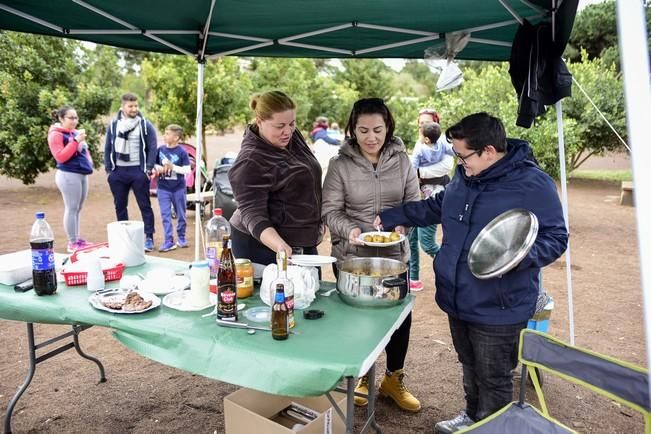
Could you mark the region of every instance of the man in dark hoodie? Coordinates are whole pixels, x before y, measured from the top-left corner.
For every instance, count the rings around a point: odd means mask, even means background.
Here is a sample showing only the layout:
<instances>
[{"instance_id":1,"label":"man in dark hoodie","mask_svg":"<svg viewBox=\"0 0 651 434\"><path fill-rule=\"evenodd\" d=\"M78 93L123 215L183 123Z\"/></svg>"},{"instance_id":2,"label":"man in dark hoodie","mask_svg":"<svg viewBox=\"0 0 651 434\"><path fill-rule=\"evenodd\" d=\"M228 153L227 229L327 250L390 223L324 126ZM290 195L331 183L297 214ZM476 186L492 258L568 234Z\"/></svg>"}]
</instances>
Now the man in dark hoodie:
<instances>
[{"instance_id":1,"label":"man in dark hoodie","mask_svg":"<svg viewBox=\"0 0 651 434\"><path fill-rule=\"evenodd\" d=\"M145 242L144 247L146 251L152 251L154 247L153 235L154 231L154 216L149 196L149 185L157 155L157 138L155 129L151 123L141 115L138 109L138 101L136 95L129 93L122 95L121 108L116 118L111 122L107 131L104 154L105 169L108 174L108 182L114 199L117 221L129 220L127 207L129 191L133 191L144 222Z\"/></svg>"},{"instance_id":2,"label":"man in dark hoodie","mask_svg":"<svg viewBox=\"0 0 651 434\"><path fill-rule=\"evenodd\" d=\"M387 229L400 225L421 226L442 223L444 237L441 248L434 261L437 303L448 315L452 340L462 366L466 408L457 417L435 424L436 433L452 433L490 415L511 401L513 390L511 371L516 367L519 334L533 315L540 286L540 269L559 258L567 247L568 234L555 184L534 162L529 144L520 140L507 139L502 121L485 113L477 113L466 117L446 131L446 138L452 143L458 162L455 175L445 190L426 200L408 203L382 212L375 222ZM499 277L480 281L471 274L467 260L469 248L481 230L499 214L514 208L524 208L535 214L539 223L538 235L528 255L511 271Z\"/></svg>"}]
</instances>

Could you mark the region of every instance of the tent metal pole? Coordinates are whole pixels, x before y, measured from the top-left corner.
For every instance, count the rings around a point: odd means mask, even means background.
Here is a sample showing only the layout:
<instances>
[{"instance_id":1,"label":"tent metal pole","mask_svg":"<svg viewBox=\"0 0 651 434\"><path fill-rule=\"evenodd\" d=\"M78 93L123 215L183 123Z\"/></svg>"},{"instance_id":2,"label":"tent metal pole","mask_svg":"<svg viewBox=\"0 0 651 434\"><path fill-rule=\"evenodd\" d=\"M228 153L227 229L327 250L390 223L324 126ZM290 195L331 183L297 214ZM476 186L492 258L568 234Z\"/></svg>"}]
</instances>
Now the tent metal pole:
<instances>
[{"instance_id":1,"label":"tent metal pole","mask_svg":"<svg viewBox=\"0 0 651 434\"><path fill-rule=\"evenodd\" d=\"M197 198L195 205L195 261L199 260L201 256L201 233L202 227L201 220L202 208L199 202L201 199L200 193L202 190L201 182L202 176L200 168L203 161L202 156L202 151L203 147L202 140L202 120L203 104L204 82L204 68L205 62L200 59L197 64L197 107L195 139L196 150L195 189L195 194Z\"/></svg>"},{"instance_id":2,"label":"tent metal pole","mask_svg":"<svg viewBox=\"0 0 651 434\"><path fill-rule=\"evenodd\" d=\"M568 205L567 182L566 172L564 134L563 127L562 109L561 100L555 104L557 119L558 143L559 152L560 174L561 194L563 213L567 229L569 234L570 229ZM565 253L566 269L566 279L568 303L568 316L569 324L570 344L575 345L574 313L573 306L573 292L571 266L571 256L570 239L568 239L567 249Z\"/></svg>"},{"instance_id":3,"label":"tent metal pole","mask_svg":"<svg viewBox=\"0 0 651 434\"><path fill-rule=\"evenodd\" d=\"M616 2L619 45L623 75L627 122L633 172L635 205L640 263L641 280L644 308L644 320L647 355L647 366L651 366L651 230L649 223L651 219L651 196L649 188L651 184L651 173L648 169L648 163L651 159L651 149L648 145L648 139L651 135L651 86L649 73L650 67L647 41L648 33L643 2L636 0L621 0ZM649 393L651 393L651 372L649 378Z\"/></svg>"}]
</instances>

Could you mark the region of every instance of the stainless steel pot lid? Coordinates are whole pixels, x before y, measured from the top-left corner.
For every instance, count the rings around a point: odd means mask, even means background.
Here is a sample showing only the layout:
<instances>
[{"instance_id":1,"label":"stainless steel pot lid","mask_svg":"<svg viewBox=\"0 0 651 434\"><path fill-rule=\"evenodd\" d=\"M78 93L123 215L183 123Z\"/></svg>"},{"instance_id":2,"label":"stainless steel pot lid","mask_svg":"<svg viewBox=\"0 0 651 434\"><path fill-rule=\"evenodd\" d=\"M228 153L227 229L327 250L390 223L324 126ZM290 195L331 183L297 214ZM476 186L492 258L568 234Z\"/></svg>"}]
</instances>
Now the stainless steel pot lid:
<instances>
[{"instance_id":1,"label":"stainless steel pot lid","mask_svg":"<svg viewBox=\"0 0 651 434\"><path fill-rule=\"evenodd\" d=\"M517 266L529 252L535 241L538 231L538 221L536 216L528 210L522 209L512 209L499 215L483 228L471 245L468 255L468 265L473 275L479 279L488 279L503 275Z\"/></svg>"}]
</instances>

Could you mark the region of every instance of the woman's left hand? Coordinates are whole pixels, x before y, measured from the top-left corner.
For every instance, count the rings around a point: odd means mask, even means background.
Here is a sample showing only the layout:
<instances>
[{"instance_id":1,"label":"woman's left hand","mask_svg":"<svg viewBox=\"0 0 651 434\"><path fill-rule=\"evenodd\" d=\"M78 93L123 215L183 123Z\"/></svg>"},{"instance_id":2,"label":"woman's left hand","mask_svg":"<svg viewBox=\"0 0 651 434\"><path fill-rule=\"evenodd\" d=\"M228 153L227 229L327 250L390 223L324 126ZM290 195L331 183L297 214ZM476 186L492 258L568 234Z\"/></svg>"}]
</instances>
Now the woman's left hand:
<instances>
[{"instance_id":1,"label":"woman's left hand","mask_svg":"<svg viewBox=\"0 0 651 434\"><path fill-rule=\"evenodd\" d=\"M399 225L394 228L394 231L402 235L406 235L406 231L404 226L400 225Z\"/></svg>"}]
</instances>

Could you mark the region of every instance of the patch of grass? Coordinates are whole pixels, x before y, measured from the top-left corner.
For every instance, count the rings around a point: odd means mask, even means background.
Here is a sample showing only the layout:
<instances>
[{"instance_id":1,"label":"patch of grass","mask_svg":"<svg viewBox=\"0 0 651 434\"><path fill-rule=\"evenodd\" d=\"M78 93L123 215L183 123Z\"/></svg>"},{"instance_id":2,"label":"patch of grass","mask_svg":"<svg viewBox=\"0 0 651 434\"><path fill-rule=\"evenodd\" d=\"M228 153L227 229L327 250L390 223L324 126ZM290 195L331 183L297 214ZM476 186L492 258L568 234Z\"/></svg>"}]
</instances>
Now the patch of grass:
<instances>
[{"instance_id":1,"label":"patch of grass","mask_svg":"<svg viewBox=\"0 0 651 434\"><path fill-rule=\"evenodd\" d=\"M582 179L606 181L618 182L625 181L632 181L632 172L629 168L625 170L576 170L571 172L569 176L571 178L578 179Z\"/></svg>"}]
</instances>

